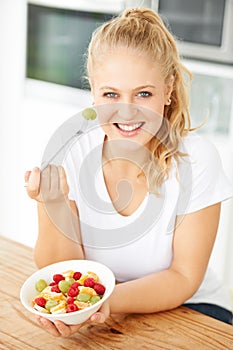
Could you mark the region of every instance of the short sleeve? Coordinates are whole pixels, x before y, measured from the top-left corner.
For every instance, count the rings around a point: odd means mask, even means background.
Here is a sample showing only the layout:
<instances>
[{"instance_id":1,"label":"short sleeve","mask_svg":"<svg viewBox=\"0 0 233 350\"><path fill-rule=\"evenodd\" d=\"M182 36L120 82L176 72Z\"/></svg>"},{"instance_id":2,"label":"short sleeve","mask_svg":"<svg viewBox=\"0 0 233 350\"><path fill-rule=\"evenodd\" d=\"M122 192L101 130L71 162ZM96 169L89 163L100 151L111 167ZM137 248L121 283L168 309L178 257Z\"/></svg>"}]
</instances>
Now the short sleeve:
<instances>
[{"instance_id":1,"label":"short sleeve","mask_svg":"<svg viewBox=\"0 0 233 350\"><path fill-rule=\"evenodd\" d=\"M197 211L206 207L225 200L233 196L233 186L229 181L223 170L221 159L215 146L210 142L204 138L198 135L187 138L184 142L182 151L188 154L188 156L183 158L179 168L180 191L179 195L177 211L177 215L182 215Z\"/></svg>"}]
</instances>

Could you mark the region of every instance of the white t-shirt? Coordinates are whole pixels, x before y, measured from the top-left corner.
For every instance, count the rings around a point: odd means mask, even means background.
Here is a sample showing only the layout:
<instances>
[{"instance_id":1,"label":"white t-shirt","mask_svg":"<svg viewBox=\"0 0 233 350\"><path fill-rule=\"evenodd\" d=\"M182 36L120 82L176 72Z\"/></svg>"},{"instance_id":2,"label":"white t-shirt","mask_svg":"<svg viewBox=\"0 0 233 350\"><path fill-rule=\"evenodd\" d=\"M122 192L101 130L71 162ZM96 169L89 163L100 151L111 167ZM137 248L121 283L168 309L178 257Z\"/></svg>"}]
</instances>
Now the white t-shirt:
<instances>
[{"instance_id":1,"label":"white t-shirt","mask_svg":"<svg viewBox=\"0 0 233 350\"><path fill-rule=\"evenodd\" d=\"M63 164L65 169L70 190L69 198L75 201L79 211L82 240L86 259L98 261L108 266L113 272L117 280L121 282L135 279L169 268L173 257L172 244L176 216L193 212L233 196L233 189L223 171L220 158L214 146L202 137L193 133L185 137L180 149L190 156L183 157L178 167L174 163L167 179L161 189L161 194L158 198L153 194L148 193L136 211L131 216L122 216L117 212L112 203L106 187L102 170L102 148L105 135L101 127L96 127L87 133L82 135L71 147ZM231 306L228 296L217 281L212 271L208 268L201 287L188 302L201 303L212 303L226 308L230 310Z\"/></svg>"}]
</instances>

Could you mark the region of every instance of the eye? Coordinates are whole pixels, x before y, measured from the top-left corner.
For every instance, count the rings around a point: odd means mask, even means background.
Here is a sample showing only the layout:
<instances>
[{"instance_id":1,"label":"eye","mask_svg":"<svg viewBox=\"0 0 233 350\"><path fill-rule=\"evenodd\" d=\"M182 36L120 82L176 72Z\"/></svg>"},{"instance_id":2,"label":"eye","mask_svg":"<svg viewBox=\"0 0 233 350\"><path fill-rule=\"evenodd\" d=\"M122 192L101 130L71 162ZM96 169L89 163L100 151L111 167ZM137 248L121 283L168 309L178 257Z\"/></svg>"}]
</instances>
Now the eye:
<instances>
[{"instance_id":1,"label":"eye","mask_svg":"<svg viewBox=\"0 0 233 350\"><path fill-rule=\"evenodd\" d=\"M148 97L152 96L152 93L147 91L142 91L138 93L138 96L141 97L145 98Z\"/></svg>"},{"instance_id":2,"label":"eye","mask_svg":"<svg viewBox=\"0 0 233 350\"><path fill-rule=\"evenodd\" d=\"M111 98L113 99L117 97L117 94L113 92L105 92L103 95L104 97Z\"/></svg>"}]
</instances>

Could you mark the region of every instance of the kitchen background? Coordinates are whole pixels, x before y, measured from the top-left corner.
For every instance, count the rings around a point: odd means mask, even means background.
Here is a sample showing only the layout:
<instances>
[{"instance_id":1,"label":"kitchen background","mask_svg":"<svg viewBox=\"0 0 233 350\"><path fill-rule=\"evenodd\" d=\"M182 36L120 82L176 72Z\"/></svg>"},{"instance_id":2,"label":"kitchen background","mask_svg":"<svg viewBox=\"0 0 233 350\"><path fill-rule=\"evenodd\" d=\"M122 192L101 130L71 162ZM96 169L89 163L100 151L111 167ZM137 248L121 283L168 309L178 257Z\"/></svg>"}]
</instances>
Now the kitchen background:
<instances>
[{"instance_id":1,"label":"kitchen background","mask_svg":"<svg viewBox=\"0 0 233 350\"><path fill-rule=\"evenodd\" d=\"M40 164L44 150L51 136L62 123L86 106L90 106L92 101L89 93L72 88L49 84L45 87L40 81L31 81L25 78L26 74L25 64L26 60L26 0L0 0L0 128L0 157L1 161L0 184L0 234L9 238L30 246L35 244L37 233L37 223L36 204L26 196L24 186L24 175L25 171ZM198 125L209 110L209 119L201 132L215 143L221 156L224 168L229 178L233 183L233 64L227 63L215 62L185 58L183 63L194 73L194 78L191 96L191 109L193 121L193 126ZM212 265L226 285L233 291L233 229L233 199L224 203L217 241L211 261Z\"/></svg>"}]
</instances>

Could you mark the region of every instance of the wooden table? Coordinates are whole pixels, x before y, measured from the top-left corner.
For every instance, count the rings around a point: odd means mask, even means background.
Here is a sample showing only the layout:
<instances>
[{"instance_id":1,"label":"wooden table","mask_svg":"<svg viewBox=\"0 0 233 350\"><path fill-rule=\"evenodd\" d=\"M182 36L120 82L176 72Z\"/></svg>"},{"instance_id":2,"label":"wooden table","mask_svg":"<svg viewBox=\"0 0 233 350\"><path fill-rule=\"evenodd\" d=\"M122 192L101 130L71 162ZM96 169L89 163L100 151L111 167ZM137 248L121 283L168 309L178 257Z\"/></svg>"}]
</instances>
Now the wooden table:
<instances>
[{"instance_id":1,"label":"wooden table","mask_svg":"<svg viewBox=\"0 0 233 350\"><path fill-rule=\"evenodd\" d=\"M35 271L36 267L33 262L32 249L0 236L0 262L1 266L0 285L0 349L7 350L30 350L34 349L41 350L74 350L101 350L111 349L118 350L122 349L127 350L139 349L146 350L160 349L167 350L204 350L208 349L221 350L233 349L233 327L201 314L183 307L171 311L145 315L123 315L113 316L104 324L95 324L87 325L70 338L56 338L43 331L36 323L33 315L23 308L19 299L19 294L21 286L27 277Z\"/></svg>"}]
</instances>

